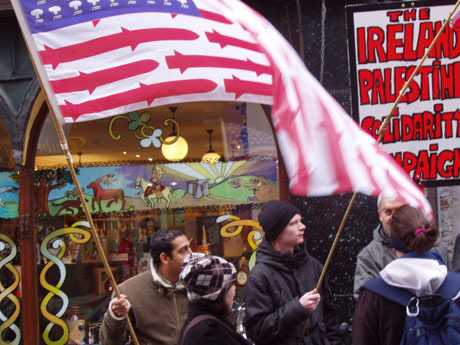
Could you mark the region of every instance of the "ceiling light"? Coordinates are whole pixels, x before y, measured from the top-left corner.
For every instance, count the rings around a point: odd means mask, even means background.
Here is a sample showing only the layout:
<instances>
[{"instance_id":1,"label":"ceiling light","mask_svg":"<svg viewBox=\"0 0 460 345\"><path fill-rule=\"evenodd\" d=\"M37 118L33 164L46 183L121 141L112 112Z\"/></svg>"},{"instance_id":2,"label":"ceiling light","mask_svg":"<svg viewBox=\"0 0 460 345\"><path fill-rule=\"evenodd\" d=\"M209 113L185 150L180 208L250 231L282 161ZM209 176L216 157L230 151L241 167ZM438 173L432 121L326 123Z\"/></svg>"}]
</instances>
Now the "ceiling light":
<instances>
[{"instance_id":1,"label":"ceiling light","mask_svg":"<svg viewBox=\"0 0 460 345\"><path fill-rule=\"evenodd\" d=\"M161 148L162 153L165 158L170 161L179 161L183 160L186 156L188 152L188 144L186 140L182 137L173 135L166 138Z\"/></svg>"},{"instance_id":2,"label":"ceiling light","mask_svg":"<svg viewBox=\"0 0 460 345\"><path fill-rule=\"evenodd\" d=\"M125 155L127 154L127 151L124 151L122 152L124 156Z\"/></svg>"},{"instance_id":3,"label":"ceiling light","mask_svg":"<svg viewBox=\"0 0 460 345\"><path fill-rule=\"evenodd\" d=\"M140 158L140 155L138 154L135 155L136 158Z\"/></svg>"},{"instance_id":4,"label":"ceiling light","mask_svg":"<svg viewBox=\"0 0 460 345\"><path fill-rule=\"evenodd\" d=\"M150 157L149 156L148 161L152 162L153 160L154 159Z\"/></svg>"},{"instance_id":5,"label":"ceiling light","mask_svg":"<svg viewBox=\"0 0 460 345\"><path fill-rule=\"evenodd\" d=\"M172 118L165 120L165 123L172 123L172 132L168 137L163 140L161 148L162 153L165 158L170 161L181 161L187 156L188 152L188 143L184 138L180 136L180 131L179 126L175 118L175 113L178 107L170 107L172 114Z\"/></svg>"},{"instance_id":6,"label":"ceiling light","mask_svg":"<svg viewBox=\"0 0 460 345\"><path fill-rule=\"evenodd\" d=\"M221 155L214 151L212 145L212 137L213 129L207 129L209 144L208 150L203 156L201 160L202 163L214 164L220 161L221 157Z\"/></svg>"}]
</instances>

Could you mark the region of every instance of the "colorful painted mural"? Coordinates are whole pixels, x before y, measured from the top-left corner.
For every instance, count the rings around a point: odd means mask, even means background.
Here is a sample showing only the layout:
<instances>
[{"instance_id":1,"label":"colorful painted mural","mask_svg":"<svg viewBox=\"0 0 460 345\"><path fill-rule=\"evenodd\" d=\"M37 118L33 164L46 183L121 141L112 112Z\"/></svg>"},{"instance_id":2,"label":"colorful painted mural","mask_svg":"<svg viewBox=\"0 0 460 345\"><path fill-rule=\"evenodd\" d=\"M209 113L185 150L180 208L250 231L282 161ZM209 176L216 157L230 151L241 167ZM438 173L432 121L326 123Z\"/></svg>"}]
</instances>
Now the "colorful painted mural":
<instances>
[{"instance_id":1,"label":"colorful painted mural","mask_svg":"<svg viewBox=\"0 0 460 345\"><path fill-rule=\"evenodd\" d=\"M272 159L260 159L225 162L215 164L195 163L177 163L150 165L139 165L80 168L78 174L79 179L92 212L119 212L125 210L147 210L153 208L178 208L202 206L229 205L256 203L278 198L277 162ZM68 181L49 191L47 207L42 207L43 211L47 208L50 216L69 214L75 215L82 212L80 202L73 183Z\"/></svg>"},{"instance_id":2,"label":"colorful painted mural","mask_svg":"<svg viewBox=\"0 0 460 345\"><path fill-rule=\"evenodd\" d=\"M0 172L0 218L14 218L18 217L19 194L18 189L17 176L15 172Z\"/></svg>"},{"instance_id":3,"label":"colorful painted mural","mask_svg":"<svg viewBox=\"0 0 460 345\"><path fill-rule=\"evenodd\" d=\"M277 161L271 158L220 162L216 164L196 163L177 163L150 165L136 165L80 168L77 172L87 200L93 213L104 213L125 211L146 210L154 208L176 208L259 203L278 198ZM38 213L43 216L76 215L82 213L81 205L69 172L65 169L36 171L34 178L34 195ZM0 218L18 218L18 175L13 172L1 172L0 177Z\"/></svg>"}]
</instances>

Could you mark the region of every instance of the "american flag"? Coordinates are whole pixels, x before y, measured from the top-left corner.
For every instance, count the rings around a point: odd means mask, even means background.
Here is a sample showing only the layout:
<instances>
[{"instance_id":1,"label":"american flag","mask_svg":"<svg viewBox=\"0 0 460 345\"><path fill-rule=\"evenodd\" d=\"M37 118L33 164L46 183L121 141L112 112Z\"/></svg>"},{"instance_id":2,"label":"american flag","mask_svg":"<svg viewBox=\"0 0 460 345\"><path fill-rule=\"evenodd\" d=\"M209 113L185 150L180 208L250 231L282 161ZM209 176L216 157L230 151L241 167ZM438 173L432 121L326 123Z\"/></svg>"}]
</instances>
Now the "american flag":
<instances>
[{"instance_id":1,"label":"american flag","mask_svg":"<svg viewBox=\"0 0 460 345\"><path fill-rule=\"evenodd\" d=\"M32 0L21 0L25 16L47 78L55 96L62 115L67 122L90 120L144 108L167 104L203 100L246 101L266 104L271 102L272 70L260 47L246 31L209 7L206 1L172 0L72 0L68 1Z\"/></svg>"},{"instance_id":2,"label":"american flag","mask_svg":"<svg viewBox=\"0 0 460 345\"><path fill-rule=\"evenodd\" d=\"M238 0L73 0L69 1L31 0L20 0L27 27L41 61L38 68L43 68L65 121L82 121L114 115L133 110L171 103L208 100L253 102L273 105L272 118L281 152L286 163L291 192L298 195L330 195L335 193L355 191L371 195L383 194L389 197L399 197L431 214L431 208L423 194L408 176L372 138L362 131L307 70L294 50L269 22Z\"/></svg>"}]
</instances>

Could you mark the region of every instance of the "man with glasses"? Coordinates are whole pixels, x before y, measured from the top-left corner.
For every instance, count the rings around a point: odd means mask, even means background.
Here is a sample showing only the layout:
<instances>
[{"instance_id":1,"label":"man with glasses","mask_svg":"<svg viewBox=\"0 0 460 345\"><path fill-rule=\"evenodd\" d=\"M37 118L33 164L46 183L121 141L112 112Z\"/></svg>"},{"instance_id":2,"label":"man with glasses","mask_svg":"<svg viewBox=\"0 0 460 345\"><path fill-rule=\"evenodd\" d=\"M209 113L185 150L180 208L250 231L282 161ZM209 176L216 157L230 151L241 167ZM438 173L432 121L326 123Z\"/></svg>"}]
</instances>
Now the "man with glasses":
<instances>
[{"instance_id":1,"label":"man with glasses","mask_svg":"<svg viewBox=\"0 0 460 345\"><path fill-rule=\"evenodd\" d=\"M359 252L357 259L354 281L354 298L358 298L360 288L370 279L377 276L380 271L389 263L404 254L391 247L390 228L389 224L391 220L393 212L398 208L404 205L404 202L396 198L390 199L379 195L377 202L378 212L380 223L373 232L373 240Z\"/></svg>"}]
</instances>

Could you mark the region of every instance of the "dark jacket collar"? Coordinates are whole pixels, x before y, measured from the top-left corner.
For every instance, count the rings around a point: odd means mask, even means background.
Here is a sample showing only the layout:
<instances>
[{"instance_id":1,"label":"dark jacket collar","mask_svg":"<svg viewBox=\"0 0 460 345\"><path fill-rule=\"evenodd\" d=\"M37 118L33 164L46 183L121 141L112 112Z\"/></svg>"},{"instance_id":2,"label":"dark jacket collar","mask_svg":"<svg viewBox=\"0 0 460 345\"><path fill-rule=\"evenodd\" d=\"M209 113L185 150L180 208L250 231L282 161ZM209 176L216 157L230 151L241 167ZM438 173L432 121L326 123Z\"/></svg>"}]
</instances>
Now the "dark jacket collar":
<instances>
[{"instance_id":1,"label":"dark jacket collar","mask_svg":"<svg viewBox=\"0 0 460 345\"><path fill-rule=\"evenodd\" d=\"M205 314L209 314L222 321L226 323L231 324L228 318L224 314L221 310L216 310L218 309L213 306L212 302L204 301L199 302L189 303L188 319L190 320L199 315Z\"/></svg>"},{"instance_id":2,"label":"dark jacket collar","mask_svg":"<svg viewBox=\"0 0 460 345\"><path fill-rule=\"evenodd\" d=\"M294 269L298 268L300 264L307 260L308 260L308 256L303 246L299 246L295 248L294 253L283 253L276 251L273 247L271 243L264 239L260 245L257 250L256 263L264 263L282 270L287 270Z\"/></svg>"}]
</instances>

